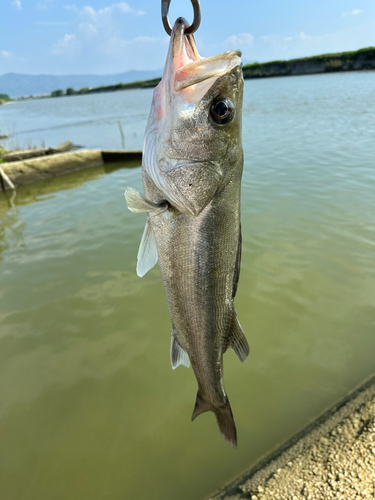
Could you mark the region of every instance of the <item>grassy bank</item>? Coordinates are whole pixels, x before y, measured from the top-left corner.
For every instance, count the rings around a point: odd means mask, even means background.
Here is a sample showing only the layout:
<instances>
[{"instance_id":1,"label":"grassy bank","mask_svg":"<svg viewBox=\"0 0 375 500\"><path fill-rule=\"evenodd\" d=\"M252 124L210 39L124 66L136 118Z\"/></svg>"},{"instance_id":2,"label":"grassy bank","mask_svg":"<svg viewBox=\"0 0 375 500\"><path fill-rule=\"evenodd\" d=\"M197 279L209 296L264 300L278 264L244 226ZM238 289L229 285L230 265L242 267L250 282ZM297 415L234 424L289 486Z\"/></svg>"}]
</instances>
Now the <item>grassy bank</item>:
<instances>
[{"instance_id":1,"label":"grassy bank","mask_svg":"<svg viewBox=\"0 0 375 500\"><path fill-rule=\"evenodd\" d=\"M243 66L243 74L245 79L307 74L368 69L375 69L375 47L370 47L355 51L320 55L284 61L273 61L265 63L255 63ZM62 90L58 90L51 93L51 97L59 97L63 96L89 94L134 89L155 87L159 83L160 77L150 80L133 82L124 84L120 83L115 85L105 86L94 88L84 88L77 91L73 89Z\"/></svg>"},{"instance_id":2,"label":"grassy bank","mask_svg":"<svg viewBox=\"0 0 375 500\"><path fill-rule=\"evenodd\" d=\"M161 78L156 78L149 80L132 82L130 83L120 83L112 85L104 86L93 88L83 88L77 91L71 88L66 89L66 91L58 90L51 92L50 96L45 97L57 97L77 95L92 94L106 92L113 92L117 91L134 89L151 88L156 86L160 82Z\"/></svg>"},{"instance_id":3,"label":"grassy bank","mask_svg":"<svg viewBox=\"0 0 375 500\"><path fill-rule=\"evenodd\" d=\"M330 72L364 70L375 69L375 47L369 47L355 51L320 55L284 61L273 61L265 63L255 63L243 66L243 73L245 79L270 77L275 76L287 76Z\"/></svg>"},{"instance_id":4,"label":"grassy bank","mask_svg":"<svg viewBox=\"0 0 375 500\"><path fill-rule=\"evenodd\" d=\"M369 47L355 51L320 55L303 58L288 60L273 61L264 63L254 63L243 66L243 74L245 79L270 77L279 76L286 76L323 73L327 72L350 71L375 69L375 47ZM65 90L59 89L54 91L49 95L34 97L22 98L18 100L80 95L136 89L150 88L154 87L160 82L161 78L155 78L149 80L103 86L92 88L82 88L78 90L71 88ZM5 94L0 94L0 104L12 100Z\"/></svg>"},{"instance_id":5,"label":"grassy bank","mask_svg":"<svg viewBox=\"0 0 375 500\"><path fill-rule=\"evenodd\" d=\"M0 105L4 104L8 102L10 102L13 100L6 94L0 94Z\"/></svg>"}]
</instances>

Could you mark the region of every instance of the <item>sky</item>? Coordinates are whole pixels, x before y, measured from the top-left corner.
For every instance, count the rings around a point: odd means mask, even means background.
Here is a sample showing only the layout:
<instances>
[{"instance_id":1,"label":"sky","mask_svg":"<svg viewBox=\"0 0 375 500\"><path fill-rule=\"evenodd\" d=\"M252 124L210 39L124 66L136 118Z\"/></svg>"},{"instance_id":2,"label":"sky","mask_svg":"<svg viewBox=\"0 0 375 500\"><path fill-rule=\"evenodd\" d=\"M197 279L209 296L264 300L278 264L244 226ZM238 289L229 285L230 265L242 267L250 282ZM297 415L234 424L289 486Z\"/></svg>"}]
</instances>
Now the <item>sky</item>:
<instances>
[{"instance_id":1,"label":"sky","mask_svg":"<svg viewBox=\"0 0 375 500\"><path fill-rule=\"evenodd\" d=\"M161 0L131 0L127 2L104 0L1 0L0 26L0 75L10 72L29 74L103 74L120 73L132 70L157 70L163 68L169 39L162 26L160 10ZM232 49L242 49L244 62L279 60L332 52L352 50L375 45L375 0L201 0L202 23L195 36L199 52L206 56ZM192 23L192 9L190 0L171 0L170 13L171 22L181 15Z\"/></svg>"}]
</instances>

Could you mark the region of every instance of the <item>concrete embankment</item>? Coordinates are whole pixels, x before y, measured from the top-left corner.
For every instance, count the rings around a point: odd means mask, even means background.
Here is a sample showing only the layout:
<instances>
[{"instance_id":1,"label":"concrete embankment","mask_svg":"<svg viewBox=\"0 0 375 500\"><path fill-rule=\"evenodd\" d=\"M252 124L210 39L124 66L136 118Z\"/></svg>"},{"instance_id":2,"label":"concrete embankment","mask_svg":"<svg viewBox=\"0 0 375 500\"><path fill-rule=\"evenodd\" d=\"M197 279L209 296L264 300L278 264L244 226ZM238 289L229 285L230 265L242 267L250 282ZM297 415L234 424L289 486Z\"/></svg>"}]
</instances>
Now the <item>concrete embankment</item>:
<instances>
[{"instance_id":1,"label":"concrete embankment","mask_svg":"<svg viewBox=\"0 0 375 500\"><path fill-rule=\"evenodd\" d=\"M257 63L243 66L243 74L245 79L260 78L276 76L287 76L313 74L344 71L369 70L375 69L375 47L371 47L353 52L348 52L315 56L285 61L276 61L264 63Z\"/></svg>"},{"instance_id":2,"label":"concrete embankment","mask_svg":"<svg viewBox=\"0 0 375 500\"><path fill-rule=\"evenodd\" d=\"M122 162L138 160L141 162L142 156L142 151L112 151L90 150L77 151L57 154L28 159L21 161L5 162L0 165L3 172L15 187L25 184L27 184L81 170L102 165L105 163L124 161ZM2 189L10 189L10 186L6 180L1 179L1 183Z\"/></svg>"},{"instance_id":3,"label":"concrete embankment","mask_svg":"<svg viewBox=\"0 0 375 500\"><path fill-rule=\"evenodd\" d=\"M74 147L72 141L67 141L56 147L52 147L36 149L32 149L23 151L12 151L1 155L4 162L11 162L24 160L28 159L56 154L70 151Z\"/></svg>"},{"instance_id":4,"label":"concrete embankment","mask_svg":"<svg viewBox=\"0 0 375 500\"><path fill-rule=\"evenodd\" d=\"M375 498L375 375L351 394L291 439L214 496L210 496L211 500L334 500L370 500Z\"/></svg>"}]
</instances>

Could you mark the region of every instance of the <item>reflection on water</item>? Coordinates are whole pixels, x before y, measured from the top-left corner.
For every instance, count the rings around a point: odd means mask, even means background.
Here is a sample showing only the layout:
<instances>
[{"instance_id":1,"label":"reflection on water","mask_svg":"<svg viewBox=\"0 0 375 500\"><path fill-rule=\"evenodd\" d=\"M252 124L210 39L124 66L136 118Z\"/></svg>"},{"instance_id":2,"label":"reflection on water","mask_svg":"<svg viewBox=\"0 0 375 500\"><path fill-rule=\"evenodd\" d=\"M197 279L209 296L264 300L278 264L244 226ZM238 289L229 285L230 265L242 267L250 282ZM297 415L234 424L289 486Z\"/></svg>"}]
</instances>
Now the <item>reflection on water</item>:
<instances>
[{"instance_id":1,"label":"reflection on water","mask_svg":"<svg viewBox=\"0 0 375 500\"><path fill-rule=\"evenodd\" d=\"M0 471L0 498L50 500L152 498L157 500L203 498L278 445L374 371L375 275L374 257L375 237L375 145L372 139L375 131L375 72L263 80L246 83L244 126L245 167L242 198L243 254L236 308L252 349L248 362L242 366L232 352L225 354L225 378L239 433L239 450L232 450L219 436L213 414L205 414L191 424L190 419L197 387L192 371L182 367L172 372L169 361L170 321L158 267L141 279L135 275L136 255L146 216L128 213L122 193L128 185L141 190L140 169L101 167L19 188L12 205L9 192L0 194L0 444L3 459Z\"/></svg>"}]
</instances>

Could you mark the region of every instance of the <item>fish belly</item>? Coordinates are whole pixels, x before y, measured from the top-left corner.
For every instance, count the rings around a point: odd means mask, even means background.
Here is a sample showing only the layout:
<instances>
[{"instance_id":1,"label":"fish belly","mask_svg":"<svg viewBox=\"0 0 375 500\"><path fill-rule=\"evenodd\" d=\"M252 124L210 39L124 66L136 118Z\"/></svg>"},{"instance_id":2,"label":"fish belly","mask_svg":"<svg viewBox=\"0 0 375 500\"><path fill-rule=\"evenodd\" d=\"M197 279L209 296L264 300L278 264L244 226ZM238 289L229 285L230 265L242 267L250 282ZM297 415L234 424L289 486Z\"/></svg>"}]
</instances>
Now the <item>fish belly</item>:
<instances>
[{"instance_id":1,"label":"fish belly","mask_svg":"<svg viewBox=\"0 0 375 500\"><path fill-rule=\"evenodd\" d=\"M156 240L160 268L172 323L172 332L179 344L188 354L197 379L200 390L211 399L221 401L225 398L221 381L222 377L222 354L226 347L234 312L233 299L233 285L239 242L240 224L239 201L239 187L229 185L197 216L171 212L149 217Z\"/></svg>"}]
</instances>

